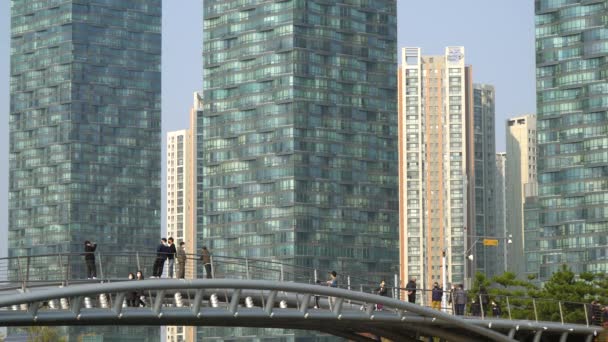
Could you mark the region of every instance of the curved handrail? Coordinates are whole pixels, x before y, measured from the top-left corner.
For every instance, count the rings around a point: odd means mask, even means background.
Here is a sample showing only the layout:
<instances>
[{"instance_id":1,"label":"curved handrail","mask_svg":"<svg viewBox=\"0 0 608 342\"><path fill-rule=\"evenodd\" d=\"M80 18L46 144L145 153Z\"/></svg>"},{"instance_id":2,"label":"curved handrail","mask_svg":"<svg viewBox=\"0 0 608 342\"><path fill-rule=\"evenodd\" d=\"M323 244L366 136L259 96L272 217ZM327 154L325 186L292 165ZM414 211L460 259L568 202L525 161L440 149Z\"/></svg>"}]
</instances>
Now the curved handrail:
<instances>
[{"instance_id":1,"label":"curved handrail","mask_svg":"<svg viewBox=\"0 0 608 342\"><path fill-rule=\"evenodd\" d=\"M84 253L57 253L28 256L21 256L0 258L0 295L3 291L10 290L60 285L84 282L83 277L74 277L71 271L76 267L84 268ZM229 278L244 279L251 278L293 281L314 284L314 276L317 270L311 267L295 265L278 260L212 255L215 266L215 276ZM126 279L126 274L119 274L115 272L107 272L108 266L141 265L142 268L151 268L153 260L157 257L158 253L150 251L138 252L101 252L96 253L99 267L106 266L106 273L98 280L106 282L114 282ZM500 298L512 301L510 309L530 311L535 303L551 303L556 309L563 304L567 313L579 312L572 316L571 322L581 322L588 304L522 296L511 296L489 295L493 298ZM378 286L378 282L367 279L363 277L339 272L339 287L356 290L363 292L373 292ZM38 279L32 275L28 275L30 271L41 267L46 270L48 264L56 268L63 268L60 274L58 273L48 280ZM187 253L186 267L195 268L202 271L201 254ZM396 298L405 298L402 287L396 287L388 285L387 290ZM559 317L548 318L556 321L563 321L566 316L560 312ZM19 267L19 272L13 272L12 276L8 277L9 270L14 270ZM416 289L426 294L429 289ZM528 316L529 319L538 319L540 315L533 317ZM587 325L594 323L587 317ZM186 277L193 278L195 273L191 273ZM352 281L351 288L348 285L347 279ZM2 278L3 272L7 279L3 282ZM505 308L503 305L503 317L506 316ZM446 307L444 311L451 311L451 307ZM200 272L196 277L203 277ZM513 318L524 317L520 315Z\"/></svg>"},{"instance_id":2,"label":"curved handrail","mask_svg":"<svg viewBox=\"0 0 608 342\"><path fill-rule=\"evenodd\" d=\"M281 291L306 294L320 295L368 303L378 303L399 310L403 310L427 317L445 321L455 326L495 341L514 342L511 338L486 328L472 324L461 318L435 310L387 297L335 288L299 283L276 282L259 280L213 279L178 280L173 279L160 280L126 281L113 283L78 285L41 291L24 293L18 296L11 296L7 298L0 297L0 307L71 297L95 296L110 293L127 293L133 291L150 291L200 289L216 289L221 288L241 290L245 289L252 290L260 290Z\"/></svg>"}]
</instances>

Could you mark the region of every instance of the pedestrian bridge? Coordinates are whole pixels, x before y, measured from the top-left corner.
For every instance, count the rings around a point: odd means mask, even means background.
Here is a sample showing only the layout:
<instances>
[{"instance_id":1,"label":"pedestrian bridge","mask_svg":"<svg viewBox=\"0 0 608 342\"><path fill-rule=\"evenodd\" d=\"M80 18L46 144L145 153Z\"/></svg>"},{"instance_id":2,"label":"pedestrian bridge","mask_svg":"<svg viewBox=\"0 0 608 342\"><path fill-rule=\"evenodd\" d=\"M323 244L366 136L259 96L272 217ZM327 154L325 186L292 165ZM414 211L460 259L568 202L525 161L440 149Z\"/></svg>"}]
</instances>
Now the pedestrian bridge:
<instances>
[{"instance_id":1,"label":"pedestrian bridge","mask_svg":"<svg viewBox=\"0 0 608 342\"><path fill-rule=\"evenodd\" d=\"M509 319L467 318L388 297L380 296L351 288L334 288L298 281L284 281L284 267L278 267L276 280L234 279L227 278L205 279L154 279L135 281L120 279L88 280L57 283L50 281L39 281L25 285L16 281L8 281L0 289L0 323L9 327L39 325L60 326L83 325L164 325L259 327L310 330L330 334L354 341L375 341L378 336L395 341L418 341L433 336L445 341L591 341L602 331L600 327L578 324ZM145 307L128 307L126 298L134 292L144 295ZM383 310L376 310L376 304L383 304ZM251 267L249 259L246 267Z\"/></svg>"}]
</instances>

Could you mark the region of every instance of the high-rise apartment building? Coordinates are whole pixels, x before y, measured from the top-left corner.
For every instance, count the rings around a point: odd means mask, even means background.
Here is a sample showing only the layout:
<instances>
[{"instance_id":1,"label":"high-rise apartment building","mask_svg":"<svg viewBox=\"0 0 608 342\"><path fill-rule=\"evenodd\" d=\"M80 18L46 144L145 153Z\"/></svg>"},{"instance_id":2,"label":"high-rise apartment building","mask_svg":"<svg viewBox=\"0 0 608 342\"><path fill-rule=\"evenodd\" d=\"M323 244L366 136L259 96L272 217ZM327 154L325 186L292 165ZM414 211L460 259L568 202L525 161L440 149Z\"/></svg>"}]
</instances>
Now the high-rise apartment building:
<instances>
[{"instance_id":1,"label":"high-rise apartment building","mask_svg":"<svg viewBox=\"0 0 608 342\"><path fill-rule=\"evenodd\" d=\"M525 277L525 271L524 248L525 244L524 223L524 207L526 200L526 189L537 182L537 172L536 116L531 114L513 118L507 120L506 131L506 190L505 194L506 202L506 224L508 232L512 237L512 243L508 252L508 271L514 272L519 277Z\"/></svg>"},{"instance_id":2,"label":"high-rise apartment building","mask_svg":"<svg viewBox=\"0 0 608 342\"><path fill-rule=\"evenodd\" d=\"M189 225L188 218L191 207L190 198L188 190L191 185L189 177L193 166L189 164L190 160L187 157L192 149L190 130L186 130L172 131L167 133L167 147L166 151L167 169L166 179L167 193L167 203L166 207L167 223L167 236L174 238L178 245L180 241L192 240L190 235L193 233L192 226Z\"/></svg>"},{"instance_id":3,"label":"high-rise apartment building","mask_svg":"<svg viewBox=\"0 0 608 342\"><path fill-rule=\"evenodd\" d=\"M202 104L201 94L194 93L194 105L190 112L190 129L168 132L167 137L167 149L166 153L167 173L166 177L167 205L166 213L167 221L167 236L175 238L176 248L180 248L180 243L184 242L185 251L190 256L185 265L185 279L197 278L197 269L191 254L197 253L196 240L196 162L196 124L197 114ZM166 331L167 342L173 342L194 341L196 336L196 328L188 326L167 326ZM176 261L175 270L179 266ZM177 277L176 271L173 277Z\"/></svg>"},{"instance_id":4,"label":"high-rise apartment building","mask_svg":"<svg viewBox=\"0 0 608 342\"><path fill-rule=\"evenodd\" d=\"M396 77L396 0L359 1L291 0L286 1L262 0L244 2L235 0L205 0L204 5L204 101L202 117L202 175L202 227L199 231L198 245L208 245L214 255L241 256L274 259L322 270L356 273L373 278L388 277L397 272L398 254L397 122Z\"/></svg>"},{"instance_id":5,"label":"high-rise apartment building","mask_svg":"<svg viewBox=\"0 0 608 342\"><path fill-rule=\"evenodd\" d=\"M496 233L499 236L509 238L509 234L507 231L506 219L507 211L506 207L507 203L506 198L506 162L508 157L505 152L496 153L495 178L494 195L495 213L494 217L495 221L494 225ZM496 274L501 274L507 271L508 249L509 245L508 240L501 244L497 256L497 267Z\"/></svg>"},{"instance_id":6,"label":"high-rise apartment building","mask_svg":"<svg viewBox=\"0 0 608 342\"><path fill-rule=\"evenodd\" d=\"M606 40L608 7L608 1L542 1L536 0L535 4L536 22L536 42L538 138L539 226L543 233L539 238L539 251L538 258L540 279L546 279L565 263L575 272L608 272L608 183L606 179L608 172L608 113L606 106L608 95L604 65L608 57Z\"/></svg>"},{"instance_id":7,"label":"high-rise apartment building","mask_svg":"<svg viewBox=\"0 0 608 342\"><path fill-rule=\"evenodd\" d=\"M489 277L502 273L502 266L499 262L497 250L505 241L501 238L498 246L487 246L479 242L485 238L505 236L496 229L495 220L495 183L496 161L495 136L495 91L493 85L483 84L473 84L473 91L473 116L474 154L475 218L475 228L472 234L474 236L472 250L474 257L474 271L483 273Z\"/></svg>"},{"instance_id":8,"label":"high-rise apartment building","mask_svg":"<svg viewBox=\"0 0 608 342\"><path fill-rule=\"evenodd\" d=\"M11 0L10 138L9 256L18 256L64 252L81 253L85 239L98 242L98 251L105 253L153 249L160 235L161 127L160 100L161 86L161 0L87 0L81 1L27 0ZM30 266L30 278L47 279L63 274L58 263L50 261ZM104 271L106 276L124 276L133 269L112 259L107 253L103 262L115 266ZM125 328L137 332L138 341L158 339L159 329ZM70 275L85 277L84 263L71 263ZM106 338L113 338L116 329L95 328L97 332L107 331Z\"/></svg>"},{"instance_id":9,"label":"high-rise apartment building","mask_svg":"<svg viewBox=\"0 0 608 342\"><path fill-rule=\"evenodd\" d=\"M466 268L465 255L468 251L467 226L474 227L474 216L471 209L473 203L474 179L471 151L473 147L472 88L470 67L465 66L464 47L446 47L444 55L422 56L419 48L411 47L402 49L402 63L399 72L399 102L400 248L400 273L403 281L416 276L420 288L430 288L434 282L464 283L472 267ZM441 257L445 252L446 260Z\"/></svg>"},{"instance_id":10,"label":"high-rise apartment building","mask_svg":"<svg viewBox=\"0 0 608 342\"><path fill-rule=\"evenodd\" d=\"M167 222L167 236L173 237L177 245L181 242L185 242L186 253L196 253L196 239L197 235L196 214L197 207L196 180L196 142L196 125L197 113L203 104L199 93L194 93L194 105L190 112L190 129L167 132L167 149L166 153L167 173L166 177L167 191L167 204L166 208ZM196 270L193 265L187 265L186 273L189 278L196 278Z\"/></svg>"}]
</instances>

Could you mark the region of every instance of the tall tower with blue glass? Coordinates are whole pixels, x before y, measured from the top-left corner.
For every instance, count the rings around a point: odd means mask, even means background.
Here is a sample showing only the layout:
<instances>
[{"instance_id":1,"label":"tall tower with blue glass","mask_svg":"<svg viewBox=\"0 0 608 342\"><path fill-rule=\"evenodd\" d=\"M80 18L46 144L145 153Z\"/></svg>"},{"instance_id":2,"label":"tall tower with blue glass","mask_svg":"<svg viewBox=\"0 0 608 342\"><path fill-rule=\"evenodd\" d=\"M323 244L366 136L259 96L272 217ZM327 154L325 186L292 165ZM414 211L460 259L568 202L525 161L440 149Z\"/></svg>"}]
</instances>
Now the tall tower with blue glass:
<instances>
[{"instance_id":1,"label":"tall tower with blue glass","mask_svg":"<svg viewBox=\"0 0 608 342\"><path fill-rule=\"evenodd\" d=\"M206 245L217 255L271 259L321 269L323 276L332 270L357 273L376 280L397 273L398 255L398 185L396 45L396 0L274 1L205 0L204 5L204 109L199 137L202 141L202 206L199 213L199 246Z\"/></svg>"},{"instance_id":2,"label":"tall tower with blue glass","mask_svg":"<svg viewBox=\"0 0 608 342\"><path fill-rule=\"evenodd\" d=\"M82 252L84 239L97 242L101 253L153 249L160 235L161 81L161 0L11 0L10 136L9 255L15 256ZM30 266L29 274L40 279L49 279L59 276L68 262L71 277L84 276L82 256L64 257L63 264L56 263L56 258ZM106 276L126 276L127 268L134 272L136 265L114 264L115 275L105 268ZM158 328L149 333L158 339Z\"/></svg>"},{"instance_id":3,"label":"tall tower with blue glass","mask_svg":"<svg viewBox=\"0 0 608 342\"><path fill-rule=\"evenodd\" d=\"M565 263L576 273L587 272L600 273L608 271L608 181L608 86L606 68L608 57L608 1L593 1L571 0L565 1L535 0L536 22L537 128L538 160L538 198L535 204L539 220L538 228L530 227L526 240L527 270L537 270L540 280L547 279Z\"/></svg>"}]
</instances>

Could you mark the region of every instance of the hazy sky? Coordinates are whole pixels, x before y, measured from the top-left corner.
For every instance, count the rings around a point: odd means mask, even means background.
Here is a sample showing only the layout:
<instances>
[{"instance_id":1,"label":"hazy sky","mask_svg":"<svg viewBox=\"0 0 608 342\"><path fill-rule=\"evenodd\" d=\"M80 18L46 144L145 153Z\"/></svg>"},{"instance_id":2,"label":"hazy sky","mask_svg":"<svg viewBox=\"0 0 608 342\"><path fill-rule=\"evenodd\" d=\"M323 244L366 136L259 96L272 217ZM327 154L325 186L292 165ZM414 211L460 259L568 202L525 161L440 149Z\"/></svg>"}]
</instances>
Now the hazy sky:
<instances>
[{"instance_id":1,"label":"hazy sky","mask_svg":"<svg viewBox=\"0 0 608 342\"><path fill-rule=\"evenodd\" d=\"M505 149L504 124L506 117L535 112L534 64L534 34L533 1L529 0L428 0L424 1L410 0L398 0L399 24L399 47L410 46L422 47L422 54L442 54L445 46L454 45L466 46L466 63L473 65L473 77L475 82L493 84L496 89L496 133L497 149L501 151ZM162 125L164 140L167 131L188 128L188 113L192 103L192 93L202 88L202 64L200 59L202 42L202 0L164 0L163 9ZM9 102L10 0L0 0L0 112L3 116L0 120L0 237L0 257L6 254L8 215L8 124ZM163 191L163 219L164 223L164 195Z\"/></svg>"}]
</instances>

